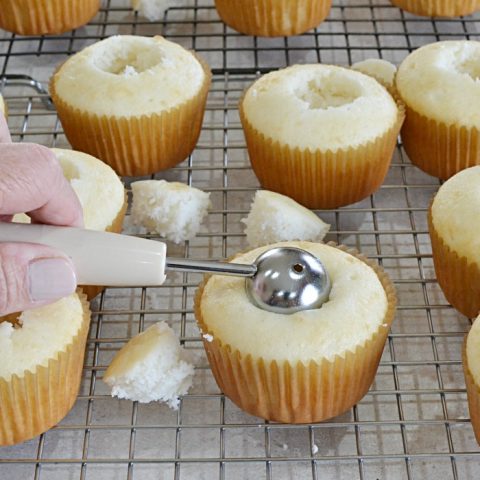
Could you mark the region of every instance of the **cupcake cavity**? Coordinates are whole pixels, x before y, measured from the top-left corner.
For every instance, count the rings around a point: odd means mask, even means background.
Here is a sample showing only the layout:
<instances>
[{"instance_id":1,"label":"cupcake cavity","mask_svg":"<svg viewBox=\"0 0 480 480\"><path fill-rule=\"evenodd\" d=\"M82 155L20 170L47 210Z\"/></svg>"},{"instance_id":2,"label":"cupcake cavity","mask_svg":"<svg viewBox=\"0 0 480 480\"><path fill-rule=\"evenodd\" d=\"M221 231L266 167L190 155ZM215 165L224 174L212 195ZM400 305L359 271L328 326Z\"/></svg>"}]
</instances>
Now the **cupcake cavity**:
<instances>
[{"instance_id":1,"label":"cupcake cavity","mask_svg":"<svg viewBox=\"0 0 480 480\"><path fill-rule=\"evenodd\" d=\"M245 117L254 129L269 138L295 148L327 151L357 147L373 141L393 127L398 120L398 109L393 99L384 87L372 78L356 71L340 67L325 65L298 65L267 74L255 82L248 90L242 103Z\"/></svg>"}]
</instances>

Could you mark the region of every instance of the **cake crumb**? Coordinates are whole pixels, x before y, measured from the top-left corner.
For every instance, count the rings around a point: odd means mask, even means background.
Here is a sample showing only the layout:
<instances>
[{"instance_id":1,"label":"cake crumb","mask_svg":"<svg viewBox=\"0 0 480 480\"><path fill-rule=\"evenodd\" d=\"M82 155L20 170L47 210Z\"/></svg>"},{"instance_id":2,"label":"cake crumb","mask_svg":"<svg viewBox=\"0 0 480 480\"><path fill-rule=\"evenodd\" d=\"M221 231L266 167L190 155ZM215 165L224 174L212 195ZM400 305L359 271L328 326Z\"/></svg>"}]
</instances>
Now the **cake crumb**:
<instances>
[{"instance_id":1,"label":"cake crumb","mask_svg":"<svg viewBox=\"0 0 480 480\"><path fill-rule=\"evenodd\" d=\"M317 454L319 450L318 446L314 443L312 447L312 453L313 455Z\"/></svg>"},{"instance_id":2,"label":"cake crumb","mask_svg":"<svg viewBox=\"0 0 480 480\"><path fill-rule=\"evenodd\" d=\"M210 343L213 342L214 337L210 334L207 333L202 335L205 340Z\"/></svg>"},{"instance_id":3,"label":"cake crumb","mask_svg":"<svg viewBox=\"0 0 480 480\"><path fill-rule=\"evenodd\" d=\"M139 75L138 74L137 70L133 66L129 65L126 65L122 73L123 73L123 76L127 77L131 77Z\"/></svg>"}]
</instances>

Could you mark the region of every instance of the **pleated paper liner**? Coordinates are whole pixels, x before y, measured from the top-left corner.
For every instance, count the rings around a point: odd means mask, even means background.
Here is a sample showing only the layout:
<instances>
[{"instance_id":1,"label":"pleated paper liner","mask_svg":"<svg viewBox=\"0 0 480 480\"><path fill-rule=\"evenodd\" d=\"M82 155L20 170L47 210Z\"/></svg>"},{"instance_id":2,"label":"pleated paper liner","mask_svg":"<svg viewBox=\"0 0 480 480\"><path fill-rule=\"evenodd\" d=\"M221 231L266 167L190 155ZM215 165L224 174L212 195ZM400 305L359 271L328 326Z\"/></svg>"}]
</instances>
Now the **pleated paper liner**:
<instances>
[{"instance_id":1,"label":"pleated paper liner","mask_svg":"<svg viewBox=\"0 0 480 480\"><path fill-rule=\"evenodd\" d=\"M459 16L468 15L480 8L480 0L391 0L392 4L404 10L417 15L426 16L454 17Z\"/></svg>"},{"instance_id":2,"label":"pleated paper liner","mask_svg":"<svg viewBox=\"0 0 480 480\"><path fill-rule=\"evenodd\" d=\"M49 359L48 366L38 366L34 372L26 371L23 376L13 375L8 381L0 377L0 446L13 445L30 439L48 430L62 420L71 409L76 400L80 384L86 340L90 321L90 309L85 295L80 291L79 295L82 302L84 315L79 331L69 344L53 358Z\"/></svg>"},{"instance_id":3,"label":"pleated paper liner","mask_svg":"<svg viewBox=\"0 0 480 480\"><path fill-rule=\"evenodd\" d=\"M466 351L467 337L466 335L465 338L462 350L462 358L463 368L467 392L468 405L472 427L478 444L480 444L480 387L476 384L473 376L469 368L468 360Z\"/></svg>"},{"instance_id":4,"label":"pleated paper liner","mask_svg":"<svg viewBox=\"0 0 480 480\"><path fill-rule=\"evenodd\" d=\"M476 317L480 311L480 266L474 261L469 261L466 257L461 256L446 244L437 230L435 229L432 218L432 209L430 204L428 216L429 230L431 240L434 266L438 282L447 300L453 307L464 315L470 318Z\"/></svg>"},{"instance_id":5,"label":"pleated paper liner","mask_svg":"<svg viewBox=\"0 0 480 480\"><path fill-rule=\"evenodd\" d=\"M314 151L291 147L266 136L253 127L245 115L242 98L240 105L240 115L246 139L251 165L263 188L286 195L307 207L313 209L324 209L335 208L354 203L367 197L378 189L383 182L388 171L404 116L404 108L402 102L397 99L398 113L396 122L384 134L369 142L356 148L340 149L336 151L318 149Z\"/></svg>"},{"instance_id":6,"label":"pleated paper liner","mask_svg":"<svg viewBox=\"0 0 480 480\"><path fill-rule=\"evenodd\" d=\"M95 16L100 7L100 0L1 0L0 11L0 28L19 34L26 35L59 34L76 28L86 24Z\"/></svg>"},{"instance_id":7,"label":"pleated paper liner","mask_svg":"<svg viewBox=\"0 0 480 480\"><path fill-rule=\"evenodd\" d=\"M93 155L111 166L121 176L140 176L152 174L172 167L184 160L193 150L200 134L211 77L211 72L205 62L197 57L202 65L205 75L203 84L197 95L181 104L166 111L148 115L127 117L100 116L72 107L63 99L57 95L55 87L57 75L61 75L60 68L53 77L50 86L50 91L67 138L74 149Z\"/></svg>"},{"instance_id":8,"label":"pleated paper liner","mask_svg":"<svg viewBox=\"0 0 480 480\"><path fill-rule=\"evenodd\" d=\"M198 324L202 332L214 336L211 342L204 339L204 345L213 374L220 389L240 408L250 414L272 421L287 423L303 423L318 422L338 415L348 410L367 393L375 376L390 326L394 317L396 305L396 297L393 285L386 273L378 266L356 251L340 245L338 248L353 255L368 264L377 274L385 290L388 301L388 309L384 319L376 332L353 352L349 351L343 356L336 356L333 361L323 360L319 362L312 360L306 365L301 362L293 365L288 362L265 361L260 357L245 355L224 343L208 327L208 319L203 318L201 310L202 294L210 276L206 276L196 292L195 301L195 313ZM346 320L339 318L339 322Z\"/></svg>"},{"instance_id":9,"label":"pleated paper liner","mask_svg":"<svg viewBox=\"0 0 480 480\"><path fill-rule=\"evenodd\" d=\"M116 217L111 224L106 230L108 232L121 233L123 225L124 218L127 210L128 202L126 192L125 197L124 203L121 209L118 213ZM88 300L91 300L99 294L106 288L103 286L87 285L89 286L81 286L82 290L86 295Z\"/></svg>"},{"instance_id":10,"label":"pleated paper liner","mask_svg":"<svg viewBox=\"0 0 480 480\"><path fill-rule=\"evenodd\" d=\"M480 164L480 137L478 128L468 128L464 126L449 125L424 116L406 105L406 119L401 131L401 137L406 152L412 163L425 172L441 179L445 180L462 170Z\"/></svg>"},{"instance_id":11,"label":"pleated paper liner","mask_svg":"<svg viewBox=\"0 0 480 480\"><path fill-rule=\"evenodd\" d=\"M333 1L331 0L215 0L216 9L223 22L234 29L244 34L271 37L296 35L307 31L319 25L328 15Z\"/></svg>"}]
</instances>

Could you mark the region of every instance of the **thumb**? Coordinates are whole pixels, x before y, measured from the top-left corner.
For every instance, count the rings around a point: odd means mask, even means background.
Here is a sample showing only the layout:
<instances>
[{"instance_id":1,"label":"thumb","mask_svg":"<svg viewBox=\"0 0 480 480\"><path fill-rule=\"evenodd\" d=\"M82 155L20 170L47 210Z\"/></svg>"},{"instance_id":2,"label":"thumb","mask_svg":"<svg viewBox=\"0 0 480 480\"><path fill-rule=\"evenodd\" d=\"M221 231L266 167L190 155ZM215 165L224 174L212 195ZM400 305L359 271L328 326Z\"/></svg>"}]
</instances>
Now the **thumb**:
<instances>
[{"instance_id":1,"label":"thumb","mask_svg":"<svg viewBox=\"0 0 480 480\"><path fill-rule=\"evenodd\" d=\"M74 266L70 259L59 251L42 245L23 243L0 243L0 316L41 306L57 300L74 292L76 288L76 278Z\"/></svg>"}]
</instances>

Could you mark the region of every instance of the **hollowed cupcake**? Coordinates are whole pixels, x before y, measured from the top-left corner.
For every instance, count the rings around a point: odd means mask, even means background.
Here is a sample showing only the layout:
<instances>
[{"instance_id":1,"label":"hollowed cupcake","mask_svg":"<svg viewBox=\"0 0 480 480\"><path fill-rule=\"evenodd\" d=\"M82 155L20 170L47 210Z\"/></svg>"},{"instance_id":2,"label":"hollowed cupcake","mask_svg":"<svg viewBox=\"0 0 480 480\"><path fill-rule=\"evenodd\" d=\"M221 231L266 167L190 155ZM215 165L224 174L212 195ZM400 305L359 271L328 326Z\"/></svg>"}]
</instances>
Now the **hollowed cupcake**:
<instances>
[{"instance_id":1,"label":"hollowed cupcake","mask_svg":"<svg viewBox=\"0 0 480 480\"><path fill-rule=\"evenodd\" d=\"M76 400L80 384L86 340L90 321L90 310L85 295L75 293L50 305L26 311L19 315L15 327L4 318L0 319L0 350L2 357L0 364L0 446L16 444L32 438L44 432L55 425L66 416Z\"/></svg>"},{"instance_id":2,"label":"hollowed cupcake","mask_svg":"<svg viewBox=\"0 0 480 480\"><path fill-rule=\"evenodd\" d=\"M403 109L380 83L368 76L353 70L329 65L300 65L267 74L255 82L246 92L240 103L240 113L252 166L263 188L287 195L309 208L333 208L353 203L363 199L379 188L387 173L404 116Z\"/></svg>"},{"instance_id":3,"label":"hollowed cupcake","mask_svg":"<svg viewBox=\"0 0 480 480\"><path fill-rule=\"evenodd\" d=\"M66 135L73 148L93 155L109 164L121 175L145 175L169 168L184 160L193 150L199 137L211 75L209 68L196 55L161 37L113 36L88 47L70 58L58 69L51 81L51 93Z\"/></svg>"},{"instance_id":4,"label":"hollowed cupcake","mask_svg":"<svg viewBox=\"0 0 480 480\"><path fill-rule=\"evenodd\" d=\"M366 394L374 378L389 329L394 317L396 301L394 289L387 275L377 266L353 250L328 244L305 242L285 242L258 248L234 257L233 262L251 263L267 249L279 246L292 246L306 250L321 260L330 276L332 287L329 298L320 308L303 311L287 315L270 312L259 308L251 303L246 292L244 279L217 275L207 276L198 289L195 299L195 314L202 333L208 359L219 388L242 409L251 414L273 421L293 423L316 422L341 414L350 408Z\"/></svg>"}]
</instances>

